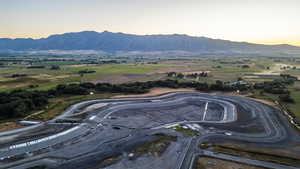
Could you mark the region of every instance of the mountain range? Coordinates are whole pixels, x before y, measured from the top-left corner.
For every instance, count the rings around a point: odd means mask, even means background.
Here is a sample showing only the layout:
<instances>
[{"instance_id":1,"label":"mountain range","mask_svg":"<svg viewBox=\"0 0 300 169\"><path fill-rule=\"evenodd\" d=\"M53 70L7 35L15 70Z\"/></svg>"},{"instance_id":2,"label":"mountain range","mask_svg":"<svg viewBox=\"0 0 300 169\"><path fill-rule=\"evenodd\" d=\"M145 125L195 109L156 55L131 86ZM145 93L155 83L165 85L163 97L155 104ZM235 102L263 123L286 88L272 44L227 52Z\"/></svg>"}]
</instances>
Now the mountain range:
<instances>
[{"instance_id":1,"label":"mountain range","mask_svg":"<svg viewBox=\"0 0 300 169\"><path fill-rule=\"evenodd\" d=\"M263 45L244 42L236 42L225 40L206 38L208 37L195 37L181 34L163 35L139 35L120 33L115 33L106 31L102 32L88 31L82 31L84 32L68 33L56 35L52 35L46 38L37 39L25 38L10 39L8 38L0 38L0 51L13 51L17 52L24 51L42 51L57 50L68 51L72 50L89 51L87 50L96 51L100 51L113 54L123 52L173 52L171 51L184 52L191 54L212 53L220 53L263 54L261 53L271 55L275 54L288 55L294 54L296 55L300 54L300 47L293 46L284 44L280 45Z\"/></svg>"}]
</instances>

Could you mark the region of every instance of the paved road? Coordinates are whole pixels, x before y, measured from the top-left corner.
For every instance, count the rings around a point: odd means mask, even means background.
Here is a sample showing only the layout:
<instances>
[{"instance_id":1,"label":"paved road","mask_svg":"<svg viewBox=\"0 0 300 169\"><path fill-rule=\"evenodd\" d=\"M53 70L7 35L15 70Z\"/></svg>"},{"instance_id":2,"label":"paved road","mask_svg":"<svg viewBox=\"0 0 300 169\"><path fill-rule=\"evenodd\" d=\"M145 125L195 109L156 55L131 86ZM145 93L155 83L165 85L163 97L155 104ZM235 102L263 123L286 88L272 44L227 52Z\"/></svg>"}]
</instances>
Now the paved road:
<instances>
[{"instance_id":1,"label":"paved road","mask_svg":"<svg viewBox=\"0 0 300 169\"><path fill-rule=\"evenodd\" d=\"M87 168L91 165L95 165L107 157L121 154L152 138L152 134L163 131L164 133L174 134L174 130L164 129L174 125L195 124L206 126L201 136L192 138L185 152L181 154L180 159L172 162L180 169L189 168L194 157L199 151L198 145L201 140L208 140L213 138L237 140L247 143L276 145L280 146L284 143L289 143L293 135L293 140L299 141L299 137L279 111L266 105L240 97L219 95L203 94L192 92L178 92L157 97L92 100L76 104L72 106L59 116L48 122L31 127L7 132L0 133L0 168L18 168L22 169L39 164L60 168L61 169L76 166L79 168ZM66 123L59 125L55 124L58 119L81 118L78 123L74 123L65 129ZM106 103L94 109L84 110L88 107L100 103ZM270 164L261 162L271 168L275 167ZM100 158L95 161L95 156ZM56 125L55 130L51 126Z\"/></svg>"},{"instance_id":2,"label":"paved road","mask_svg":"<svg viewBox=\"0 0 300 169\"><path fill-rule=\"evenodd\" d=\"M257 166L269 168L280 169L299 169L298 167L294 167L283 165L278 164L269 162L255 160L239 157L225 154L210 152L212 151L205 151L204 149L203 153L197 155L202 156L206 156L216 158L233 161L240 163L242 163Z\"/></svg>"}]
</instances>

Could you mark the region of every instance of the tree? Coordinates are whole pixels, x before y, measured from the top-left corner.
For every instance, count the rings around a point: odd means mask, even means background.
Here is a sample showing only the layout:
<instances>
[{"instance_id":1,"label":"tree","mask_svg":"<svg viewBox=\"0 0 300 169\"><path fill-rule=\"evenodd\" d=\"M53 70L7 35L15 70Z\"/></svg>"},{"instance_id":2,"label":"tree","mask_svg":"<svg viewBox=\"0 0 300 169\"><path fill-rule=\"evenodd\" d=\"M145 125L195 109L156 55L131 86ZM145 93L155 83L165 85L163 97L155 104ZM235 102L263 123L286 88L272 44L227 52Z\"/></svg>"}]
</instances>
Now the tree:
<instances>
[{"instance_id":1,"label":"tree","mask_svg":"<svg viewBox=\"0 0 300 169\"><path fill-rule=\"evenodd\" d=\"M60 68L60 66L56 65L52 65L50 68L50 70L59 70Z\"/></svg>"},{"instance_id":2,"label":"tree","mask_svg":"<svg viewBox=\"0 0 300 169\"><path fill-rule=\"evenodd\" d=\"M250 66L248 65L242 65L242 68L250 68Z\"/></svg>"},{"instance_id":3,"label":"tree","mask_svg":"<svg viewBox=\"0 0 300 169\"><path fill-rule=\"evenodd\" d=\"M185 77L184 76L182 73L178 73L180 74L177 74L177 78L181 79Z\"/></svg>"},{"instance_id":4,"label":"tree","mask_svg":"<svg viewBox=\"0 0 300 169\"><path fill-rule=\"evenodd\" d=\"M295 103L295 100L289 95L291 94L286 94L284 95L280 95L279 98L281 101L289 103Z\"/></svg>"}]
</instances>

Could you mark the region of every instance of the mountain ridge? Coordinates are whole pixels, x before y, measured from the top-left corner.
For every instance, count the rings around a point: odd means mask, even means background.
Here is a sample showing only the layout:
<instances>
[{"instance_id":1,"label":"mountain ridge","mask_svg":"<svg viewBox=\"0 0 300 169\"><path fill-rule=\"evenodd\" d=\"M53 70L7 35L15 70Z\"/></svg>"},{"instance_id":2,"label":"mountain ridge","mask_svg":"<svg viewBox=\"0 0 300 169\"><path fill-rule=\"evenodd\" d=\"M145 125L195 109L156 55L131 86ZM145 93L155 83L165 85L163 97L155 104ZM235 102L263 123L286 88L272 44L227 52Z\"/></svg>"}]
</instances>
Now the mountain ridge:
<instances>
[{"instance_id":1,"label":"mountain ridge","mask_svg":"<svg viewBox=\"0 0 300 169\"><path fill-rule=\"evenodd\" d=\"M204 38L214 40L219 40L231 42L241 43L258 45L273 46L287 46L296 47L300 47L300 46L288 44L283 43L281 44L265 44L253 43L245 41L236 41L223 39L217 38L211 38L203 36L194 36L186 34L176 34L178 33L170 34L145 34L141 35L139 34L135 34L119 32L115 32L105 31L101 32L93 31L81 31L79 32L69 32L58 34L53 34L46 37L36 38L11 38L5 37L7 38L1 38L0 36L0 39L15 40L21 39L24 40L37 40L46 39L55 36L60 36L70 34L87 33L92 33L99 34L104 33L121 34L126 35L143 36L182 36L198 38Z\"/></svg>"},{"instance_id":2,"label":"mountain ridge","mask_svg":"<svg viewBox=\"0 0 300 169\"><path fill-rule=\"evenodd\" d=\"M128 34L120 32L115 33L107 31L102 32L90 31L83 31L81 32L72 32L61 34L57 34L51 35L45 38L34 39L30 38L17 38L13 39L9 38L0 38L0 50L27 51L42 50L89 50L102 51L110 53L120 52L121 51L125 52L140 51L144 52L159 51L184 51L197 53L206 52L219 52L248 53L270 53L274 52L293 53L300 53L300 47L287 44L278 44L274 45L258 44L246 42L237 42L228 40L216 39L200 36L192 36L184 34L164 34L142 35Z\"/></svg>"}]
</instances>

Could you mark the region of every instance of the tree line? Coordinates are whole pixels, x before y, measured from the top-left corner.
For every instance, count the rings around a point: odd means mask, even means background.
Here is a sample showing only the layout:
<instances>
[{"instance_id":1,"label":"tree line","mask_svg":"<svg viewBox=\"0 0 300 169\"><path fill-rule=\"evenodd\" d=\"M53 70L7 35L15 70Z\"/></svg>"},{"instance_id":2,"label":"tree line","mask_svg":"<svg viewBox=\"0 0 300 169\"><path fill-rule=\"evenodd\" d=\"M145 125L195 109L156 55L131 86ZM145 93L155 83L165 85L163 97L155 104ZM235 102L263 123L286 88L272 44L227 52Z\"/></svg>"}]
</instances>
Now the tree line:
<instances>
[{"instance_id":1,"label":"tree line","mask_svg":"<svg viewBox=\"0 0 300 169\"><path fill-rule=\"evenodd\" d=\"M204 71L200 73L193 73L184 75L183 73L169 72L167 74L168 77L173 77L181 79L186 78L195 78L208 77L208 73Z\"/></svg>"}]
</instances>

